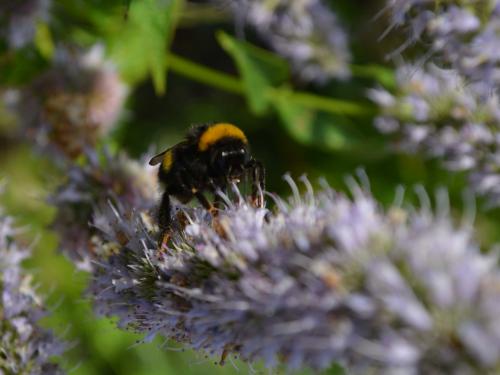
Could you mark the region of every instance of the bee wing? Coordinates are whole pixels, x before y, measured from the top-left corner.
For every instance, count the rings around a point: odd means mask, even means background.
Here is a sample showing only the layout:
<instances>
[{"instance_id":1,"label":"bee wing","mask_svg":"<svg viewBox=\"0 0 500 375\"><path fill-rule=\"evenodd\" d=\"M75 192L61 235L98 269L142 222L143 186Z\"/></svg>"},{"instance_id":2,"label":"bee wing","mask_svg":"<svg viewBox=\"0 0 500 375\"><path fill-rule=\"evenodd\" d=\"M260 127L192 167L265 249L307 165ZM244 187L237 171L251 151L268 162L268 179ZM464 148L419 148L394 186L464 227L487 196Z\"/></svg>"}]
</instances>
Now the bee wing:
<instances>
[{"instance_id":1,"label":"bee wing","mask_svg":"<svg viewBox=\"0 0 500 375\"><path fill-rule=\"evenodd\" d=\"M181 148L187 145L188 144L186 141L182 141L171 147L166 149L166 150L161 152L157 155L153 156L149 162L149 165L155 165L160 164L163 160L164 157L167 152L171 151L176 148L181 147Z\"/></svg>"},{"instance_id":2,"label":"bee wing","mask_svg":"<svg viewBox=\"0 0 500 375\"><path fill-rule=\"evenodd\" d=\"M150 159L149 164L149 165L153 166L161 163L164 157L165 153L172 149L170 148L156 155L152 158Z\"/></svg>"},{"instance_id":3,"label":"bee wing","mask_svg":"<svg viewBox=\"0 0 500 375\"><path fill-rule=\"evenodd\" d=\"M171 147L156 155L150 159L149 164L153 166L159 164L163 161L164 155L168 152L180 146L186 145L187 142L183 141Z\"/></svg>"}]
</instances>

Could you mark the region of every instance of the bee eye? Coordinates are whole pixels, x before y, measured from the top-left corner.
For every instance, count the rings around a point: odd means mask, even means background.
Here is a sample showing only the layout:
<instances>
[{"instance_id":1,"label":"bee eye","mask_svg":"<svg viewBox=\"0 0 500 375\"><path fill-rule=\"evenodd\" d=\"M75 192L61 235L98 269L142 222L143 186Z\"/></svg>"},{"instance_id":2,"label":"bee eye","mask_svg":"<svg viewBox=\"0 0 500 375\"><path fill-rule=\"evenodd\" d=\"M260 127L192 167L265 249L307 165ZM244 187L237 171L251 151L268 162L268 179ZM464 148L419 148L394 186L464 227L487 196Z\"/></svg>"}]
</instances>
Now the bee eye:
<instances>
[{"instance_id":1,"label":"bee eye","mask_svg":"<svg viewBox=\"0 0 500 375\"><path fill-rule=\"evenodd\" d=\"M228 154L228 152L224 151L221 153L222 157L226 157Z\"/></svg>"},{"instance_id":2,"label":"bee eye","mask_svg":"<svg viewBox=\"0 0 500 375\"><path fill-rule=\"evenodd\" d=\"M240 154L244 154L245 153L245 149L241 148L243 149L240 149L239 153L240 151Z\"/></svg>"}]
</instances>

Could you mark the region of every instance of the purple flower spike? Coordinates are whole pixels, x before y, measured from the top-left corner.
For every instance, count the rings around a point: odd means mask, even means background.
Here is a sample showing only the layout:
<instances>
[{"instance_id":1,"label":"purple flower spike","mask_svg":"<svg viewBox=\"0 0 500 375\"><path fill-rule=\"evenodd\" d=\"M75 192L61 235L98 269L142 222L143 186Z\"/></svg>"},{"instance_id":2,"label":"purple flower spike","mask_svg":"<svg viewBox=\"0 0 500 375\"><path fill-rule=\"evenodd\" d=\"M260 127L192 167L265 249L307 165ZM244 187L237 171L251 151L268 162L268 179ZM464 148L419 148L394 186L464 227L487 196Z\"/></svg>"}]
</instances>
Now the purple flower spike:
<instances>
[{"instance_id":1,"label":"purple flower spike","mask_svg":"<svg viewBox=\"0 0 500 375\"><path fill-rule=\"evenodd\" d=\"M51 332L41 328L37 323L45 314L42 299L35 291L30 274L23 272L20 262L29 256L30 250L16 243L15 238L18 233L14 227L12 218L5 216L0 211L0 374L43 374L50 375L63 373L59 366L51 361L52 357L59 356L66 350L67 346L55 338Z\"/></svg>"},{"instance_id":2,"label":"purple flower spike","mask_svg":"<svg viewBox=\"0 0 500 375\"><path fill-rule=\"evenodd\" d=\"M94 221L102 233L102 246L110 251L97 264L89 291L99 314L118 317L119 326L144 333L146 341L158 334L179 341L196 350L220 357L222 363L229 354L250 362L261 360L270 368L282 362L290 369L307 366L322 370L337 361L354 373L454 373L467 374L492 372L500 366L500 275L496 256L483 255L472 238L472 226L454 226L443 201L436 213L427 208L393 207L385 211L366 190L352 183L352 198L327 188L314 194L308 181L304 180L309 191L304 197L297 193L288 201L275 197L276 209L255 208L242 200L232 201L214 218L201 208L183 209L186 225L175 232L172 246L164 252L158 251L157 240L159 234L146 215L131 210L124 204L104 207L96 213ZM299 191L293 180L289 179L294 190Z\"/></svg>"},{"instance_id":3,"label":"purple flower spike","mask_svg":"<svg viewBox=\"0 0 500 375\"><path fill-rule=\"evenodd\" d=\"M256 29L260 36L267 40L274 50L291 62L292 67L303 81L323 83L332 78L346 79L350 76L349 62L351 58L348 43L348 37L339 22L336 15L320 0L306 0L296 1L280 0L276 1L262 0L233 0L228 3L238 20L242 20ZM227 3L229 0L218 0Z\"/></svg>"},{"instance_id":4,"label":"purple flower spike","mask_svg":"<svg viewBox=\"0 0 500 375\"><path fill-rule=\"evenodd\" d=\"M393 93L381 88L368 91L370 98L379 105L381 114L375 119L375 124L381 132L394 135L398 149L405 152L418 153L434 158L439 158L447 169L454 171L467 171L471 188L476 192L485 196L491 205L496 206L500 205L500 190L496 182L500 179L498 172L500 164L500 108L498 96L492 93L486 94L475 85L468 85L462 76L454 70L445 70L429 64L426 69L410 65L403 65L397 69L397 88Z\"/></svg>"}]
</instances>

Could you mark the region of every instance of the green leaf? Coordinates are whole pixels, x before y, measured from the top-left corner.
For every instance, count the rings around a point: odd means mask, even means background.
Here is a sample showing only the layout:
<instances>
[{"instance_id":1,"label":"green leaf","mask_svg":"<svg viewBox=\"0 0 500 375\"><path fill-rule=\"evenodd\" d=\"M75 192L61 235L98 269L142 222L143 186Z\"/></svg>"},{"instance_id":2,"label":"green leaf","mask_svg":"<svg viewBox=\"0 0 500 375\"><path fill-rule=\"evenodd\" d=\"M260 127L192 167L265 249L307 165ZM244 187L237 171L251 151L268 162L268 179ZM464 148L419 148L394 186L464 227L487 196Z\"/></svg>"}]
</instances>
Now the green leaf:
<instances>
[{"instance_id":1,"label":"green leaf","mask_svg":"<svg viewBox=\"0 0 500 375\"><path fill-rule=\"evenodd\" d=\"M345 370L340 364L336 363L335 363L326 371L325 371L324 375L345 375L347 374Z\"/></svg>"},{"instance_id":2,"label":"green leaf","mask_svg":"<svg viewBox=\"0 0 500 375\"><path fill-rule=\"evenodd\" d=\"M34 41L36 47L41 55L48 60L52 59L55 49L54 44L50 30L47 23L43 22L38 22L36 25L36 31Z\"/></svg>"},{"instance_id":3,"label":"green leaf","mask_svg":"<svg viewBox=\"0 0 500 375\"><path fill-rule=\"evenodd\" d=\"M381 84L385 87L389 89L395 88L396 84L396 79L395 75L394 70L388 68L383 66L370 64L372 65L351 65L351 71L355 76L373 79Z\"/></svg>"},{"instance_id":4,"label":"green leaf","mask_svg":"<svg viewBox=\"0 0 500 375\"><path fill-rule=\"evenodd\" d=\"M48 62L40 53L37 48L36 50L29 46L27 46L18 50L11 50L0 48L0 85L13 86L28 84L44 71L47 67Z\"/></svg>"},{"instance_id":5,"label":"green leaf","mask_svg":"<svg viewBox=\"0 0 500 375\"><path fill-rule=\"evenodd\" d=\"M269 89L276 85L280 84L287 80L289 76L289 71L287 63L282 59L274 54L245 42L238 40L223 32L217 32L217 38L220 44L227 53L234 59L242 79L247 99L250 107L253 112L260 115L268 110L270 104Z\"/></svg>"},{"instance_id":6,"label":"green leaf","mask_svg":"<svg viewBox=\"0 0 500 375\"><path fill-rule=\"evenodd\" d=\"M128 82L133 84L143 79L150 73L157 93L164 94L166 87L167 53L178 21L183 0L136 0L131 2L127 17L122 22L122 27L114 31L110 39L111 55L123 77Z\"/></svg>"},{"instance_id":7,"label":"green leaf","mask_svg":"<svg viewBox=\"0 0 500 375\"><path fill-rule=\"evenodd\" d=\"M275 92L273 99L274 106L285 128L294 139L303 144L311 145L328 150L338 150L352 146L352 142L346 132L340 124L345 125L346 119L340 116L318 112L299 105L290 100L292 93L283 89Z\"/></svg>"}]
</instances>

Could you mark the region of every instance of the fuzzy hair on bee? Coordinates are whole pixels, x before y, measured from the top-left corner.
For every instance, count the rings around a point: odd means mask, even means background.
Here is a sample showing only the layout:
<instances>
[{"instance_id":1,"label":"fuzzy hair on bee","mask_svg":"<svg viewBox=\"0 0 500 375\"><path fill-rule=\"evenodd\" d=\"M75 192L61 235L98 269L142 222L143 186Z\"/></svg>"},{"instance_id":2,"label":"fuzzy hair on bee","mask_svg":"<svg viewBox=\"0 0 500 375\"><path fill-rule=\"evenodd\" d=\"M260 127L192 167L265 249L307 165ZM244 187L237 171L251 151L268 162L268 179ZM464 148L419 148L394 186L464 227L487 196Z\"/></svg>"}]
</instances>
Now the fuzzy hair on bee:
<instances>
[{"instance_id":1,"label":"fuzzy hair on bee","mask_svg":"<svg viewBox=\"0 0 500 375\"><path fill-rule=\"evenodd\" d=\"M204 192L211 192L217 197L217 191L225 191L230 183L237 182L243 177L249 175L252 180L252 199L254 204L259 206L263 204L262 193L265 187L265 171L262 163L254 159L251 154L247 138L243 131L235 125L228 123L214 123L199 125L192 127L183 141L153 157L150 161L150 165L160 165L158 175L164 189L159 209L158 222L163 235L162 242L162 247L166 246L170 236L169 232L171 227L171 202L170 197L174 197L184 204L196 198L203 207L213 214L216 214L216 206L205 197Z\"/></svg>"}]
</instances>

